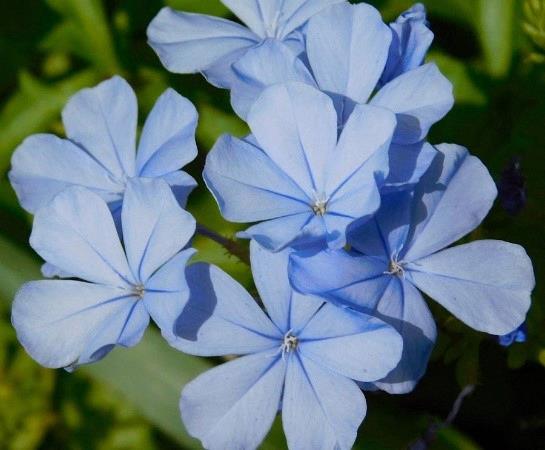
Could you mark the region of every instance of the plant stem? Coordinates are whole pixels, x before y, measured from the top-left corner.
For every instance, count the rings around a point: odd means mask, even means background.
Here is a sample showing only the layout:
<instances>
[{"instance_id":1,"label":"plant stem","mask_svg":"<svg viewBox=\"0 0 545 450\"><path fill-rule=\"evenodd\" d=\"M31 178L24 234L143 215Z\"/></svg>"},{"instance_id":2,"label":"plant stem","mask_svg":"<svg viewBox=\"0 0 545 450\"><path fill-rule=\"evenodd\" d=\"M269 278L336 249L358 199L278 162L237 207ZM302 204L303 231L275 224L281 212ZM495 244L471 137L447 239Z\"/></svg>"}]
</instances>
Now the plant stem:
<instances>
[{"instance_id":1,"label":"plant stem","mask_svg":"<svg viewBox=\"0 0 545 450\"><path fill-rule=\"evenodd\" d=\"M232 255L236 257L241 261L250 266L250 259L248 251L245 247L241 245L234 239L229 238L225 237L201 224L197 224L197 228L196 229L197 233L219 244L223 247Z\"/></svg>"},{"instance_id":2,"label":"plant stem","mask_svg":"<svg viewBox=\"0 0 545 450\"><path fill-rule=\"evenodd\" d=\"M475 389L475 385L466 385L456 399L449 414L444 422L437 422L431 423L424 433L422 437L413 443L409 445L408 450L427 450L432 443L436 440L438 432L443 428L451 425L457 416L466 397L472 394Z\"/></svg>"}]
</instances>

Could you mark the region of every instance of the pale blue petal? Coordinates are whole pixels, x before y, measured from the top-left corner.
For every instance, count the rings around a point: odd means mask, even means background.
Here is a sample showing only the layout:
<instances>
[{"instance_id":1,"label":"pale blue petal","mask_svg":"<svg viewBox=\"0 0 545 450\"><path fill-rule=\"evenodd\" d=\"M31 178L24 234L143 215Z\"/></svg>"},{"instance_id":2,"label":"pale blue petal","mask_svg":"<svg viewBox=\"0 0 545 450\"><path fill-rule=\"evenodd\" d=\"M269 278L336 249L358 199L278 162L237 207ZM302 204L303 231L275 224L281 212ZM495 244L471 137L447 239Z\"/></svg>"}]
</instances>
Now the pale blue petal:
<instances>
[{"instance_id":1,"label":"pale blue petal","mask_svg":"<svg viewBox=\"0 0 545 450\"><path fill-rule=\"evenodd\" d=\"M290 329L290 309L293 291L289 283L288 274L288 263L291 250L287 249L276 253L270 251L259 245L257 241L251 240L250 247L251 265L253 278L266 312L279 329L286 332Z\"/></svg>"},{"instance_id":2,"label":"pale blue petal","mask_svg":"<svg viewBox=\"0 0 545 450\"><path fill-rule=\"evenodd\" d=\"M137 312L133 319L132 314L138 301L128 290L70 280L46 280L26 283L17 294L12 309L12 321L20 341L30 355L42 365L53 368L68 367L98 359L91 356L107 345L112 346L118 344L127 346L136 344L148 324Z\"/></svg>"},{"instance_id":3,"label":"pale blue petal","mask_svg":"<svg viewBox=\"0 0 545 450\"><path fill-rule=\"evenodd\" d=\"M199 263L188 267L186 274L191 296L176 323L176 334L180 339L173 345L187 353L205 356L216 356L234 354L246 354L266 350L271 354L275 354L282 343L283 334L269 319L254 300L239 283L217 267Z\"/></svg>"},{"instance_id":4,"label":"pale blue petal","mask_svg":"<svg viewBox=\"0 0 545 450\"><path fill-rule=\"evenodd\" d=\"M181 171L175 171L162 176L161 178L169 184L176 199L181 207L184 208L186 207L188 197L191 193L198 185L195 179L191 176L185 172Z\"/></svg>"},{"instance_id":5,"label":"pale blue petal","mask_svg":"<svg viewBox=\"0 0 545 450\"><path fill-rule=\"evenodd\" d=\"M212 150L208 155L204 171L204 178L207 185L212 192L218 203L223 216L228 220L236 222L253 222L277 217L306 212L311 213L310 201L301 189L270 160L261 150L246 142L224 134L218 141Z\"/></svg>"},{"instance_id":6,"label":"pale blue petal","mask_svg":"<svg viewBox=\"0 0 545 450\"><path fill-rule=\"evenodd\" d=\"M395 22L390 24L393 34L392 43L390 47L388 60L383 74L381 80L383 84L387 83L396 77L417 67L422 64L431 45L434 38L434 33L427 27L426 10L423 4L417 3L408 10L403 13Z\"/></svg>"},{"instance_id":7,"label":"pale blue petal","mask_svg":"<svg viewBox=\"0 0 545 450\"><path fill-rule=\"evenodd\" d=\"M285 363L279 355L273 356L266 352L239 358L209 370L185 386L182 392L180 403L182 419L189 433L201 441L204 448L211 450L242 449L249 450L258 448L272 425L279 407L285 374Z\"/></svg>"},{"instance_id":8,"label":"pale blue petal","mask_svg":"<svg viewBox=\"0 0 545 450\"><path fill-rule=\"evenodd\" d=\"M68 272L63 271L57 267L47 262L41 265L41 272L44 277L47 278L74 278L74 275Z\"/></svg>"},{"instance_id":9,"label":"pale blue petal","mask_svg":"<svg viewBox=\"0 0 545 450\"><path fill-rule=\"evenodd\" d=\"M436 147L440 154L435 159L431 167L416 188L411 230L409 234L410 245L403 256L406 261L411 261L431 254L448 246L476 228L491 209L497 193L496 186L487 169L478 158L471 156L465 148L455 145L444 144Z\"/></svg>"},{"instance_id":10,"label":"pale blue petal","mask_svg":"<svg viewBox=\"0 0 545 450\"><path fill-rule=\"evenodd\" d=\"M332 93L342 95L358 103L365 103L375 88L384 68L386 61L391 40L391 33L389 29L383 22L379 12L368 4L350 5L347 1L326 10L309 21L307 35L307 49L309 61L316 79L321 90Z\"/></svg>"},{"instance_id":11,"label":"pale blue petal","mask_svg":"<svg viewBox=\"0 0 545 450\"><path fill-rule=\"evenodd\" d=\"M123 185L115 181L107 170L84 150L68 140L61 139L53 135L39 134L28 137L16 150L11 159L12 168L8 176L23 208L31 213L35 213L40 208L45 205L57 194L69 186L78 185L92 189L108 201L118 198L123 191Z\"/></svg>"},{"instance_id":12,"label":"pale blue petal","mask_svg":"<svg viewBox=\"0 0 545 450\"><path fill-rule=\"evenodd\" d=\"M123 180L128 176L133 176L135 171L136 131L138 115L137 102L135 93L126 81L118 75L101 83L95 87L81 90L70 99L62 113L63 122L69 139L77 143L111 174L114 179Z\"/></svg>"},{"instance_id":13,"label":"pale blue petal","mask_svg":"<svg viewBox=\"0 0 545 450\"><path fill-rule=\"evenodd\" d=\"M194 73L204 71L216 64L221 60L230 59L232 64L240 55L241 50L247 49L259 42L260 38L252 32L243 26L231 21L215 17L197 14L178 12L166 7L161 10L149 25L147 32L149 43L158 55L165 67L170 71L178 73Z\"/></svg>"},{"instance_id":14,"label":"pale blue petal","mask_svg":"<svg viewBox=\"0 0 545 450\"><path fill-rule=\"evenodd\" d=\"M298 349L302 356L332 371L358 381L374 381L383 378L397 366L402 354L403 342L401 337L392 327L381 321L372 317L330 304L325 304L313 317L298 336L300 341Z\"/></svg>"},{"instance_id":15,"label":"pale blue petal","mask_svg":"<svg viewBox=\"0 0 545 450\"><path fill-rule=\"evenodd\" d=\"M197 111L191 102L172 89L167 89L159 98L147 119L141 135L137 156L137 174L142 177L158 177L178 170L193 160L197 155L197 148L195 140L195 132L197 124Z\"/></svg>"},{"instance_id":16,"label":"pale blue petal","mask_svg":"<svg viewBox=\"0 0 545 450\"><path fill-rule=\"evenodd\" d=\"M412 189L415 185L429 168L437 154L435 148L427 142L421 142L411 145L407 145L391 144L389 152L389 173L382 190L383 193L404 189Z\"/></svg>"},{"instance_id":17,"label":"pale blue petal","mask_svg":"<svg viewBox=\"0 0 545 450\"><path fill-rule=\"evenodd\" d=\"M384 107L396 113L397 117L397 126L393 141L400 144L412 144L421 141L428 133L431 126L443 118L454 105L453 87L449 80L443 76L435 64L430 63L399 76L384 86L373 98L371 102L372 105Z\"/></svg>"},{"instance_id":18,"label":"pale blue petal","mask_svg":"<svg viewBox=\"0 0 545 450\"><path fill-rule=\"evenodd\" d=\"M349 227L355 220L358 215L352 216L348 216L331 212L325 215L323 219L326 234L325 238L328 249L334 249L332 250L341 249L346 246L347 243L346 232ZM369 203L369 196L366 195L365 198L357 198L357 196L352 197L354 202L364 202L367 206ZM378 209L379 203L379 196L377 193L376 197L377 201L376 206L371 207L373 212ZM368 216L367 215L360 220L367 220Z\"/></svg>"},{"instance_id":19,"label":"pale blue petal","mask_svg":"<svg viewBox=\"0 0 545 450\"><path fill-rule=\"evenodd\" d=\"M388 262L393 259L397 260L402 251L409 232L410 223L414 194L410 191L398 191L383 195L381 207L372 220L352 232L349 240L351 245L360 252L366 255L378 257L384 261Z\"/></svg>"},{"instance_id":20,"label":"pale blue petal","mask_svg":"<svg viewBox=\"0 0 545 450\"><path fill-rule=\"evenodd\" d=\"M196 224L195 219L186 211L180 207L167 183L161 180L147 179L134 179L129 182L123 203L122 216L122 223L124 243L128 261L134 277L140 283L145 285L150 276L186 246L194 233Z\"/></svg>"},{"instance_id":21,"label":"pale blue petal","mask_svg":"<svg viewBox=\"0 0 545 450\"><path fill-rule=\"evenodd\" d=\"M310 296L305 296L293 291L289 283L288 274L288 265L291 249L275 253L267 250L259 245L256 241L252 241L250 245L253 278L268 315L280 330L285 333L291 330L298 330L303 327L322 304L323 300Z\"/></svg>"},{"instance_id":22,"label":"pale blue petal","mask_svg":"<svg viewBox=\"0 0 545 450\"><path fill-rule=\"evenodd\" d=\"M315 192L322 192L325 187L325 177L328 170L327 164L332 160L337 142L337 116L331 100L327 95L310 86L300 83L287 83L269 87L255 103L248 117L248 123L259 145L281 170L288 175L309 195Z\"/></svg>"},{"instance_id":23,"label":"pale blue petal","mask_svg":"<svg viewBox=\"0 0 545 450\"><path fill-rule=\"evenodd\" d=\"M164 338L169 342L173 342L177 340L175 333L176 323L188 301L190 293L185 274L187 261L196 253L194 249L188 249L177 254L153 274L146 282L143 302L150 316L159 327Z\"/></svg>"},{"instance_id":24,"label":"pale blue petal","mask_svg":"<svg viewBox=\"0 0 545 450\"><path fill-rule=\"evenodd\" d=\"M202 71L202 73L208 83L216 87L226 89L232 89L233 85L238 81L238 76L233 69L233 65L258 43L254 44L254 46L244 47L220 58L212 65Z\"/></svg>"},{"instance_id":25,"label":"pale blue petal","mask_svg":"<svg viewBox=\"0 0 545 450\"><path fill-rule=\"evenodd\" d=\"M314 79L305 65L289 47L280 41L272 39L267 39L261 44L247 51L245 55L233 65L233 69L237 75L237 81L231 86L231 103L236 113L242 118L246 118L252 106L266 88L276 84L296 81L315 86Z\"/></svg>"},{"instance_id":26,"label":"pale blue petal","mask_svg":"<svg viewBox=\"0 0 545 450\"><path fill-rule=\"evenodd\" d=\"M263 38L267 36L280 5L279 4L278 0L270 0L266 1L260 0L219 0L227 7L245 24L255 33L259 36Z\"/></svg>"},{"instance_id":27,"label":"pale blue petal","mask_svg":"<svg viewBox=\"0 0 545 450\"><path fill-rule=\"evenodd\" d=\"M358 105L353 111L340 136L336 150L330 156L327 166L327 172L326 193L330 194L337 191L364 167L368 163L372 161L375 165L374 170L382 170L386 177L388 170L387 153L396 124L396 120L394 114L388 110L367 105ZM380 154L384 157L380 160L375 160L371 157ZM371 171L368 178L373 181L373 172Z\"/></svg>"},{"instance_id":28,"label":"pale blue petal","mask_svg":"<svg viewBox=\"0 0 545 450\"><path fill-rule=\"evenodd\" d=\"M311 212L304 212L259 223L237 234L238 237L248 239L255 239L263 246L272 251L279 251L291 245L302 245L311 244L325 239L326 230L323 219L315 215Z\"/></svg>"},{"instance_id":29,"label":"pale blue petal","mask_svg":"<svg viewBox=\"0 0 545 450\"><path fill-rule=\"evenodd\" d=\"M329 230L334 228L339 235L337 240L340 245L330 245L331 249L344 246L346 227L358 218L358 223L367 221L377 210L381 204L379 188L388 174L388 150L392 131L395 125L394 115L384 110L376 110L371 107L363 105L355 110L341 136L336 155L327 166L332 169L330 173L335 175L329 177L326 192L329 197L325 218ZM374 133L368 127L375 125ZM338 227L334 227L334 222L338 222Z\"/></svg>"},{"instance_id":30,"label":"pale blue petal","mask_svg":"<svg viewBox=\"0 0 545 450\"><path fill-rule=\"evenodd\" d=\"M295 30L306 23L311 18L322 11L326 13L329 11L329 6L344 2L344 0L292 0L288 1L282 0L275 0L282 2L282 14L279 21L280 25L279 29L280 33L277 33L278 37L285 38ZM264 4L266 0L261 0Z\"/></svg>"},{"instance_id":31,"label":"pale blue petal","mask_svg":"<svg viewBox=\"0 0 545 450\"><path fill-rule=\"evenodd\" d=\"M220 0L240 18L250 29L263 38L272 37L283 39L295 30L306 23L308 19L329 6L345 0L291 0L287 1L283 0Z\"/></svg>"},{"instance_id":32,"label":"pale blue petal","mask_svg":"<svg viewBox=\"0 0 545 450\"><path fill-rule=\"evenodd\" d=\"M355 442L358 429L366 414L366 401L361 391L353 381L333 373L310 360L293 355L289 360L286 376L282 408L282 421L289 448L299 450L329 450L333 449L350 450Z\"/></svg>"},{"instance_id":33,"label":"pale blue petal","mask_svg":"<svg viewBox=\"0 0 545 450\"><path fill-rule=\"evenodd\" d=\"M63 272L71 274L85 280L108 285L126 287L134 282L110 212L105 202L96 194L84 188L72 187L59 194L46 206L40 209L35 217L30 243L34 250L47 262L57 267Z\"/></svg>"},{"instance_id":34,"label":"pale blue petal","mask_svg":"<svg viewBox=\"0 0 545 450\"><path fill-rule=\"evenodd\" d=\"M486 240L453 247L411 263L407 268L411 280L415 285L465 323L475 329L496 335L506 334L521 325L531 304L531 292L536 284L531 261L522 247L502 241Z\"/></svg>"},{"instance_id":35,"label":"pale blue petal","mask_svg":"<svg viewBox=\"0 0 545 450\"><path fill-rule=\"evenodd\" d=\"M92 363L98 361L106 356L117 345L128 348L137 345L141 340L149 324L150 317L145 307L142 302L133 298L132 303L128 303L124 309L116 313L112 313L111 319L105 322L103 326L97 328L93 337L89 342L85 352L83 352L78 362L67 369L71 371L75 369L80 365Z\"/></svg>"},{"instance_id":36,"label":"pale blue petal","mask_svg":"<svg viewBox=\"0 0 545 450\"><path fill-rule=\"evenodd\" d=\"M304 63L306 67L309 67L308 60L306 53L306 25L294 31L287 36L282 42L291 49L293 53L299 56L299 57Z\"/></svg>"},{"instance_id":37,"label":"pale blue petal","mask_svg":"<svg viewBox=\"0 0 545 450\"><path fill-rule=\"evenodd\" d=\"M290 280L295 289L304 293L319 295L337 303L372 312L387 286L390 278L384 275L388 265L382 260L344 251L332 251L328 250L309 255L302 253L294 253L290 259Z\"/></svg>"},{"instance_id":38,"label":"pale blue petal","mask_svg":"<svg viewBox=\"0 0 545 450\"><path fill-rule=\"evenodd\" d=\"M425 372L437 335L435 322L427 305L418 290L409 283L397 277L392 278L379 303L375 314L398 331L403 339L403 351L401 360L394 370L383 379L372 384L391 394L404 394L412 391Z\"/></svg>"}]
</instances>

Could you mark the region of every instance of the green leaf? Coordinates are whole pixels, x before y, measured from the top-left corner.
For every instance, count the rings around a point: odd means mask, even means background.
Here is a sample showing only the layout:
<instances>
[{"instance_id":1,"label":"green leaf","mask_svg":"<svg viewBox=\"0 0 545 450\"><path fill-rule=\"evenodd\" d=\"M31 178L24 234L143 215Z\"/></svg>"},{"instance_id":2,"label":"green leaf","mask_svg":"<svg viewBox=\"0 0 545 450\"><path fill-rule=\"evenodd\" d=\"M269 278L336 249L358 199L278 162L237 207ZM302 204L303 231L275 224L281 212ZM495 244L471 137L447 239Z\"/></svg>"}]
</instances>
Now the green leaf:
<instances>
[{"instance_id":1,"label":"green leaf","mask_svg":"<svg viewBox=\"0 0 545 450\"><path fill-rule=\"evenodd\" d=\"M5 306L10 304L15 294L22 284L33 279L41 278L40 266L36 259L26 252L0 235L0 306Z\"/></svg>"},{"instance_id":2,"label":"green leaf","mask_svg":"<svg viewBox=\"0 0 545 450\"><path fill-rule=\"evenodd\" d=\"M520 343L516 343L507 349L507 361L509 369L519 369L524 366L527 361L529 357L528 346Z\"/></svg>"},{"instance_id":3,"label":"green leaf","mask_svg":"<svg viewBox=\"0 0 545 450\"><path fill-rule=\"evenodd\" d=\"M177 10L188 12L198 13L219 16L228 16L230 13L229 9L227 8L218 0L165 0L165 4Z\"/></svg>"},{"instance_id":4,"label":"green leaf","mask_svg":"<svg viewBox=\"0 0 545 450\"><path fill-rule=\"evenodd\" d=\"M0 173L6 172L11 155L17 145L30 134L46 131L57 118L68 99L81 88L95 84L100 79L96 72L89 70L80 72L64 80L52 85L46 85L25 72L21 74L19 90L10 98L0 113L0 128L2 132L2 138L0 142Z\"/></svg>"},{"instance_id":5,"label":"green leaf","mask_svg":"<svg viewBox=\"0 0 545 450\"><path fill-rule=\"evenodd\" d=\"M481 448L467 436L452 427L447 427L440 430L437 435L437 444L432 448L435 449L440 447L442 448L456 450L480 450Z\"/></svg>"},{"instance_id":6,"label":"green leaf","mask_svg":"<svg viewBox=\"0 0 545 450\"><path fill-rule=\"evenodd\" d=\"M481 336L464 336L464 350L456 364L456 378L460 387L462 388L468 385L474 385L478 383L479 375L479 364L480 346Z\"/></svg>"},{"instance_id":7,"label":"green leaf","mask_svg":"<svg viewBox=\"0 0 545 450\"><path fill-rule=\"evenodd\" d=\"M47 0L49 5L65 18L65 21L52 31L48 38L43 43L43 48L64 51L69 50L78 55L84 57L94 64L97 70L110 75L120 72L120 68L117 58L110 29L101 0Z\"/></svg>"},{"instance_id":8,"label":"green leaf","mask_svg":"<svg viewBox=\"0 0 545 450\"><path fill-rule=\"evenodd\" d=\"M513 51L513 29L515 9L515 0L479 0L478 7L478 23L476 28L478 32L484 56L485 63L488 73L495 77L504 77L510 69Z\"/></svg>"},{"instance_id":9,"label":"green leaf","mask_svg":"<svg viewBox=\"0 0 545 450\"><path fill-rule=\"evenodd\" d=\"M206 370L212 368L212 363L203 359L187 355L170 348L157 331L150 329L143 340L136 347L129 349L117 349L99 363L81 368L82 372L103 383L124 397L135 406L142 415L153 423L164 432L189 449L197 449L201 448L198 442L187 434L181 420L178 406L181 389L188 382Z\"/></svg>"},{"instance_id":10,"label":"green leaf","mask_svg":"<svg viewBox=\"0 0 545 450\"><path fill-rule=\"evenodd\" d=\"M472 78L470 72L466 63L453 57L440 52L430 52L427 59L428 62L435 62L441 71L452 83L454 87L454 95L457 104L465 104L479 106L485 105L487 101L485 94Z\"/></svg>"},{"instance_id":11,"label":"green leaf","mask_svg":"<svg viewBox=\"0 0 545 450\"><path fill-rule=\"evenodd\" d=\"M197 138L206 150L210 150L220 135L224 133L228 133L238 137L241 137L249 133L248 127L243 121L233 114L229 114L207 103L198 103L199 117L199 125L197 131Z\"/></svg>"},{"instance_id":12,"label":"green leaf","mask_svg":"<svg viewBox=\"0 0 545 450\"><path fill-rule=\"evenodd\" d=\"M473 1L461 0L428 0L423 2L430 14L443 17L459 23L472 24L474 14L473 5ZM393 21L404 11L414 4L415 0L388 0L380 9L386 21ZM374 4L383 3L375 1Z\"/></svg>"}]
</instances>

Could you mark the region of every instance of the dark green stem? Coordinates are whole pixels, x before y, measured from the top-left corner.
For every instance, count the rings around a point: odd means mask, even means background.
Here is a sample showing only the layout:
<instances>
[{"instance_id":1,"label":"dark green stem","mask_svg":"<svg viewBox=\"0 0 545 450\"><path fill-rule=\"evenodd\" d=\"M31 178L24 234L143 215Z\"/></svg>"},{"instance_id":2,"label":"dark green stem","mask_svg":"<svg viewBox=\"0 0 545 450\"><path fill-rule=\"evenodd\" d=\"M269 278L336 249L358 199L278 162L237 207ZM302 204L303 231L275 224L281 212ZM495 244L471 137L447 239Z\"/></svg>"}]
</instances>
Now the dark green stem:
<instances>
[{"instance_id":1,"label":"dark green stem","mask_svg":"<svg viewBox=\"0 0 545 450\"><path fill-rule=\"evenodd\" d=\"M227 250L227 252L236 257L241 261L250 266L250 257L247 248L241 245L234 239L229 238L225 237L201 224L197 224L196 230L198 234L208 238L219 244Z\"/></svg>"}]
</instances>

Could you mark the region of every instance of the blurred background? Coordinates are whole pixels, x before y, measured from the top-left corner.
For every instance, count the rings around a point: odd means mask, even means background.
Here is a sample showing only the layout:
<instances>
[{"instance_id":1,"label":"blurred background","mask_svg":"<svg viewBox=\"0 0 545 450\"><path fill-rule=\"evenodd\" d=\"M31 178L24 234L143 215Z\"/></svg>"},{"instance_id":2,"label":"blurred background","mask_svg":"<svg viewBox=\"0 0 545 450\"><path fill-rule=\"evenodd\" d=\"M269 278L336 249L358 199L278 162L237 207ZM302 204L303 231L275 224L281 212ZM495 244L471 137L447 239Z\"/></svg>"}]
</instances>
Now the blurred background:
<instances>
[{"instance_id":1,"label":"blurred background","mask_svg":"<svg viewBox=\"0 0 545 450\"><path fill-rule=\"evenodd\" d=\"M71 374L39 368L18 345L9 321L10 303L17 288L26 280L40 278L39 262L27 244L32 219L21 210L6 178L13 150L28 135L38 132L63 133L59 112L73 93L117 73L127 78L138 93L141 117L145 117L160 93L170 85L193 101L201 112L197 137L201 155L188 170L199 180L205 154L223 131L243 136L247 129L230 111L228 93L210 87L201 77L167 74L146 42L145 27L162 6L229 17L229 11L217 0L4 0L0 23L0 450L100 449L177 450L199 448L198 443L186 435L178 413L178 396L183 384L215 363L172 351L152 328L139 346L130 350L117 350L100 363ZM545 306L543 278L545 267L545 0L426 0L430 23L436 37L429 59L436 62L455 86L456 106L448 116L431 131L431 143L452 142L464 145L485 162L500 186L501 195L488 219L470 238L495 238L523 244L534 261L538 283L529 317L527 342L501 348L494 337L473 332L436 305L432 305L440 327L440 337L427 375L413 394L395 397L380 393L368 393L369 411L355 448L374 450L404 449L444 421L463 386L476 385L474 393L466 399L453 425L441 427L429 449L501 449L534 450L545 449ZM208 239L197 238L198 259L218 264L251 289L248 267ZM237 228L221 219L210 195L202 187L192 195L189 208L201 223L229 237ZM405 0L372 0L390 22L412 3ZM278 422L262 449L280 450L286 447Z\"/></svg>"}]
</instances>

